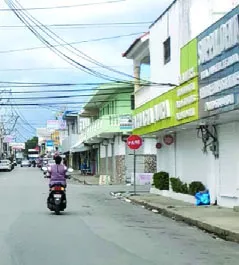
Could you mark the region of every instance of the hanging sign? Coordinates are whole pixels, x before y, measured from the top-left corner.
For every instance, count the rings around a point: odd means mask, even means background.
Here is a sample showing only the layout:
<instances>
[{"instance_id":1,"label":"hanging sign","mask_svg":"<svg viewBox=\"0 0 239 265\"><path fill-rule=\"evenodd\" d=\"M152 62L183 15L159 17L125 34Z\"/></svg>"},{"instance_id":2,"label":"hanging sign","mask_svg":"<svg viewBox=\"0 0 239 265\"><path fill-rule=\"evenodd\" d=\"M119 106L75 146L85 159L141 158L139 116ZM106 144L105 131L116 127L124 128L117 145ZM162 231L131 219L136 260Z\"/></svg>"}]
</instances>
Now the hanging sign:
<instances>
[{"instance_id":1,"label":"hanging sign","mask_svg":"<svg viewBox=\"0 0 239 265\"><path fill-rule=\"evenodd\" d=\"M171 145L174 141L174 139L172 135L165 135L163 139L165 144L167 145Z\"/></svg>"}]
</instances>

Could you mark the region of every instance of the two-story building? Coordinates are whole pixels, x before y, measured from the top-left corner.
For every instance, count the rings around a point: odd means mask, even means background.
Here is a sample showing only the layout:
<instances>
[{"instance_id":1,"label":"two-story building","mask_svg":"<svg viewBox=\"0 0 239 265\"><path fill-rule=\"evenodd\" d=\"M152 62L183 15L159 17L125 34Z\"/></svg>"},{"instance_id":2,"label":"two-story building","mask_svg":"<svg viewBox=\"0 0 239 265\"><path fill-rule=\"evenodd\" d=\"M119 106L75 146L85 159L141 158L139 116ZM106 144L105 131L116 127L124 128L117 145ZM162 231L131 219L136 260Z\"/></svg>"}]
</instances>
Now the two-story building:
<instances>
[{"instance_id":1,"label":"two-story building","mask_svg":"<svg viewBox=\"0 0 239 265\"><path fill-rule=\"evenodd\" d=\"M221 206L227 204L225 200L220 200L218 190L217 177L218 143L215 139L216 133L214 126L207 126L207 122L201 119L199 111L199 99L200 95L199 90L201 69L198 65L198 55L200 47L198 35L214 23L236 5L236 1L221 0L216 2L212 0L175 0L149 28L149 33L136 40L124 54L125 58L134 60L135 86L134 134L139 134L146 138L150 137L155 140L151 145L152 154L157 153L157 171L168 171L171 177L179 177L183 182L200 181L210 190L212 202L220 201ZM150 58L146 63L149 63L151 72L150 85L140 85L140 66L145 63L145 56L146 52ZM149 143L144 142L144 148L149 148ZM211 47L208 40L208 46L203 50L207 53L206 48Z\"/></svg>"},{"instance_id":2,"label":"two-story building","mask_svg":"<svg viewBox=\"0 0 239 265\"><path fill-rule=\"evenodd\" d=\"M69 135L74 135L75 139L68 137L65 141L65 145L69 147L64 149L72 158L73 164L75 168L80 169L85 174L110 176L114 183L123 183L131 181L133 170L133 160L132 151L127 147L126 142L127 137L132 133L132 110L134 103L132 95L134 89L133 82L127 83L111 83L100 86L85 105L80 113L76 113L70 118L69 114L65 115L68 125L72 126L69 130ZM138 172L151 172L150 166L155 172L156 166L156 161L151 165L150 161L145 165L143 160L138 167ZM86 120L90 122L79 128L79 121ZM75 126L78 127L78 132L74 130ZM139 160L143 158L139 157Z\"/></svg>"},{"instance_id":3,"label":"two-story building","mask_svg":"<svg viewBox=\"0 0 239 265\"><path fill-rule=\"evenodd\" d=\"M77 151L81 150L85 150L84 145L80 147L82 149L76 148L78 149L74 148L74 144L75 146L80 140L79 135L82 130L90 124L90 119L80 118L80 114L79 111L65 111L63 115L63 120L67 121L66 122L66 133L67 135L62 142L62 152L66 155L68 162L70 166L74 167L74 169L80 169L79 158L77 155Z\"/></svg>"}]
</instances>

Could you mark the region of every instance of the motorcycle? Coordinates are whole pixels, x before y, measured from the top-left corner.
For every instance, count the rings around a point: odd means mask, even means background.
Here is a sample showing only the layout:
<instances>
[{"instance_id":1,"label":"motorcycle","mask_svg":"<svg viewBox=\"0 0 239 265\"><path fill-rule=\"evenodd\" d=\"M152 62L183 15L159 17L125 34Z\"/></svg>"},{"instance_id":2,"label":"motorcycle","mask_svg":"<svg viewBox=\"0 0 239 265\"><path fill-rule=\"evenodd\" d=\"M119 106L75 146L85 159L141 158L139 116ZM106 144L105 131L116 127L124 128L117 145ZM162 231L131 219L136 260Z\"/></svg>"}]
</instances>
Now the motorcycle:
<instances>
[{"instance_id":1,"label":"motorcycle","mask_svg":"<svg viewBox=\"0 0 239 265\"><path fill-rule=\"evenodd\" d=\"M49 175L47 174L48 170L47 166L43 166L42 169L44 177L45 178L49 178Z\"/></svg>"},{"instance_id":2,"label":"motorcycle","mask_svg":"<svg viewBox=\"0 0 239 265\"><path fill-rule=\"evenodd\" d=\"M56 183L50 187L50 191L47 203L47 206L50 211L54 211L58 216L60 213L60 212L65 210L67 205L66 194L66 190L65 186L60 183ZM73 169L68 169L66 174L66 178L69 179L70 177L70 173L74 172L73 171ZM50 174L48 173L47 172L47 177L50 178Z\"/></svg>"}]
</instances>

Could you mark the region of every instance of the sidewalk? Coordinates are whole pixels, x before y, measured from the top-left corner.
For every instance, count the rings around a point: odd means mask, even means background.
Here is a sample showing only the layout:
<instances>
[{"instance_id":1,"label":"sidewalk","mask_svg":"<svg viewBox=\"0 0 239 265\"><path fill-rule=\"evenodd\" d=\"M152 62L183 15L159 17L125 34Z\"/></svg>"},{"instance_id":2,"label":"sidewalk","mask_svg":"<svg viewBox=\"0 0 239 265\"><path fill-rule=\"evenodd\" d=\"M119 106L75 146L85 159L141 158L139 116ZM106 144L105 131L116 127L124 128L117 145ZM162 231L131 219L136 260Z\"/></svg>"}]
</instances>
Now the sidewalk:
<instances>
[{"instance_id":1,"label":"sidewalk","mask_svg":"<svg viewBox=\"0 0 239 265\"><path fill-rule=\"evenodd\" d=\"M233 209L224 208L217 206L197 206L187 203L169 198L151 194L143 194L145 195L129 196L126 197L129 202L129 200L133 203L142 205L149 209L159 213L163 215L174 219L178 221L182 221L186 223L197 227L203 230L216 235L221 238L229 241L233 241L239 243L239 213L233 211Z\"/></svg>"},{"instance_id":2,"label":"sidewalk","mask_svg":"<svg viewBox=\"0 0 239 265\"><path fill-rule=\"evenodd\" d=\"M75 173L71 175L73 176L71 176L74 180L79 182L85 185L99 185L99 178L94 176L86 176L82 175L78 172Z\"/></svg>"}]
</instances>

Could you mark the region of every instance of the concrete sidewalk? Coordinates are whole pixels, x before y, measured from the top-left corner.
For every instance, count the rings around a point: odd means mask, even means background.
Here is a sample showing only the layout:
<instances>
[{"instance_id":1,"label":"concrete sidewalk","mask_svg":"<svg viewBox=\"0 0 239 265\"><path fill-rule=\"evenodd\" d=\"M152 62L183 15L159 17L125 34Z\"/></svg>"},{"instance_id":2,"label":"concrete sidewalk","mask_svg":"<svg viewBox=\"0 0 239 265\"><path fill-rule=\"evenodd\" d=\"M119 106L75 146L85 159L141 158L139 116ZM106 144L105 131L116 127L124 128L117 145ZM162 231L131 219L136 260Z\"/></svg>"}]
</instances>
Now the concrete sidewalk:
<instances>
[{"instance_id":1,"label":"concrete sidewalk","mask_svg":"<svg viewBox=\"0 0 239 265\"><path fill-rule=\"evenodd\" d=\"M94 176L85 176L80 174L80 173L77 172L71 175L72 179L74 179L74 180L79 182L85 185L99 185L99 178Z\"/></svg>"},{"instance_id":2,"label":"concrete sidewalk","mask_svg":"<svg viewBox=\"0 0 239 265\"><path fill-rule=\"evenodd\" d=\"M157 195L149 194L144 194L137 196L127 196L127 199L134 203L142 205L149 209L171 218L172 218L178 221L182 221L186 223L197 227L203 230L216 235L221 238L229 241L233 241L239 243L239 213L233 211L233 209L224 208L217 206L196 206L191 204L176 200L170 198Z\"/></svg>"}]
</instances>

